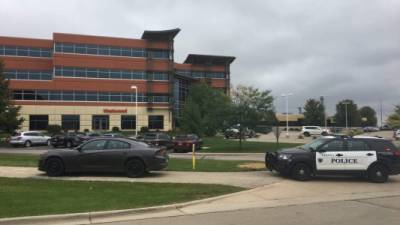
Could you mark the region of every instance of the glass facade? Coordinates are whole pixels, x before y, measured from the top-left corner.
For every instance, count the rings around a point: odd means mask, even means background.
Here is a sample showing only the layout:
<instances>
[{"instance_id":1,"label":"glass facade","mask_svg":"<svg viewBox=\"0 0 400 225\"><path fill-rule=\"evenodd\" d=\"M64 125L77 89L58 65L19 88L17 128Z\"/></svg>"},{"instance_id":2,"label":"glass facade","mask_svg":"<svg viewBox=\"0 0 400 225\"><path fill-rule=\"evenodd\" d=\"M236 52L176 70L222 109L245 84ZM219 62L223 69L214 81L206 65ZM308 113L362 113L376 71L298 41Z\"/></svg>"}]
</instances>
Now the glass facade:
<instances>
[{"instance_id":1,"label":"glass facade","mask_svg":"<svg viewBox=\"0 0 400 225\"><path fill-rule=\"evenodd\" d=\"M40 48L32 47L14 46L0 45L0 55L9 56L16 56L35 57L44 57L48 58L52 57L52 49L50 48Z\"/></svg>"},{"instance_id":2,"label":"glass facade","mask_svg":"<svg viewBox=\"0 0 400 225\"><path fill-rule=\"evenodd\" d=\"M191 77L196 78L204 78L221 79L225 79L225 73L223 72L211 72L199 71L181 70L176 70L176 74L183 76Z\"/></svg>"},{"instance_id":3,"label":"glass facade","mask_svg":"<svg viewBox=\"0 0 400 225\"><path fill-rule=\"evenodd\" d=\"M102 45L85 44L69 43L55 43L55 52L68 53L82 54L99 55L115 56L134 57L146 57L146 50L143 48L137 48L121 47Z\"/></svg>"},{"instance_id":4,"label":"glass facade","mask_svg":"<svg viewBox=\"0 0 400 225\"><path fill-rule=\"evenodd\" d=\"M122 115L121 118L121 129L131 129L135 130L136 128L136 116L132 115Z\"/></svg>"},{"instance_id":5,"label":"glass facade","mask_svg":"<svg viewBox=\"0 0 400 225\"><path fill-rule=\"evenodd\" d=\"M52 71L45 71L27 70L5 70L4 72L5 78L11 79L22 80L52 80Z\"/></svg>"},{"instance_id":6,"label":"glass facade","mask_svg":"<svg viewBox=\"0 0 400 225\"><path fill-rule=\"evenodd\" d=\"M162 130L164 127L164 116L160 115L149 115L148 118L148 127L149 129L153 129Z\"/></svg>"},{"instance_id":7,"label":"glass facade","mask_svg":"<svg viewBox=\"0 0 400 225\"><path fill-rule=\"evenodd\" d=\"M29 115L29 130L46 130L48 126L49 122L49 116L47 115Z\"/></svg>"},{"instance_id":8,"label":"glass facade","mask_svg":"<svg viewBox=\"0 0 400 225\"><path fill-rule=\"evenodd\" d=\"M178 78L174 80L173 93L174 98L173 107L175 122L178 124L181 113L182 110L188 94L190 85L190 81L189 81L185 79L180 79Z\"/></svg>"},{"instance_id":9,"label":"glass facade","mask_svg":"<svg viewBox=\"0 0 400 225\"><path fill-rule=\"evenodd\" d=\"M149 80L162 81L167 81L169 80L169 76L168 73L164 72L148 72L148 78Z\"/></svg>"},{"instance_id":10,"label":"glass facade","mask_svg":"<svg viewBox=\"0 0 400 225\"><path fill-rule=\"evenodd\" d=\"M146 78L146 74L144 71L122 70L101 69L97 68L90 68L70 67L55 67L55 76L72 77L79 77L94 78L117 79L127 79L131 80L134 79L141 80L145 80Z\"/></svg>"},{"instance_id":11,"label":"glass facade","mask_svg":"<svg viewBox=\"0 0 400 225\"><path fill-rule=\"evenodd\" d=\"M78 91L63 91L41 90L13 90L12 93L13 100L34 100L39 101L43 100L58 101L68 101L107 102L135 102L135 93L108 92L100 92ZM169 98L168 94L161 95L155 96L147 96L142 93L138 93L138 102L147 102L148 98L153 98L153 102L164 103L169 103Z\"/></svg>"},{"instance_id":12,"label":"glass facade","mask_svg":"<svg viewBox=\"0 0 400 225\"><path fill-rule=\"evenodd\" d=\"M154 59L168 59L169 57L169 51L167 50L148 50L148 57Z\"/></svg>"}]
</instances>

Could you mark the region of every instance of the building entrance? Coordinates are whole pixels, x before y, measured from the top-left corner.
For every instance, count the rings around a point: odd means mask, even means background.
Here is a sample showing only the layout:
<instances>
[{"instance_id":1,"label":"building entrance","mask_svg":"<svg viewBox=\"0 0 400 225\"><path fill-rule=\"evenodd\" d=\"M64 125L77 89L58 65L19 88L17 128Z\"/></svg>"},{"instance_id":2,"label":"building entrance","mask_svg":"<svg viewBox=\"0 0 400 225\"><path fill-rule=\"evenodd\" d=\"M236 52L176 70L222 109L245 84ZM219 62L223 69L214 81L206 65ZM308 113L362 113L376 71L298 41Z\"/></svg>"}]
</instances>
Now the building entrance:
<instances>
[{"instance_id":1,"label":"building entrance","mask_svg":"<svg viewBox=\"0 0 400 225\"><path fill-rule=\"evenodd\" d=\"M92 120L92 129L95 130L109 130L109 116L107 115L93 115Z\"/></svg>"}]
</instances>

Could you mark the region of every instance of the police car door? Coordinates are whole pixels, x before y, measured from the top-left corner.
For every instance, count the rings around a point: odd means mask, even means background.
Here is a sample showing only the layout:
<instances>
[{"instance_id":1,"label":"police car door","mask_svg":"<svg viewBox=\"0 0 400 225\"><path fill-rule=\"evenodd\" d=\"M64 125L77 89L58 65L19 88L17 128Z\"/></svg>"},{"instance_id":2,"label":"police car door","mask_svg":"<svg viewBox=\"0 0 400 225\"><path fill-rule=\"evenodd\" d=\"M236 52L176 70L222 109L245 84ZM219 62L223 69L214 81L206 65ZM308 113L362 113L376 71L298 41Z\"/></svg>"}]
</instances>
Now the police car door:
<instances>
[{"instance_id":1,"label":"police car door","mask_svg":"<svg viewBox=\"0 0 400 225\"><path fill-rule=\"evenodd\" d=\"M343 170L345 169L342 163L338 163L337 159L339 158L339 159L344 155L345 147L344 140L342 139L334 139L330 141L329 141L318 148L316 152L316 159L315 157L317 171Z\"/></svg>"},{"instance_id":2,"label":"police car door","mask_svg":"<svg viewBox=\"0 0 400 225\"><path fill-rule=\"evenodd\" d=\"M367 170L370 165L377 160L377 154L375 150L371 150L369 146L362 140L352 139L348 139L347 142L347 151L344 153L343 158L344 159L343 164L346 170Z\"/></svg>"}]
</instances>

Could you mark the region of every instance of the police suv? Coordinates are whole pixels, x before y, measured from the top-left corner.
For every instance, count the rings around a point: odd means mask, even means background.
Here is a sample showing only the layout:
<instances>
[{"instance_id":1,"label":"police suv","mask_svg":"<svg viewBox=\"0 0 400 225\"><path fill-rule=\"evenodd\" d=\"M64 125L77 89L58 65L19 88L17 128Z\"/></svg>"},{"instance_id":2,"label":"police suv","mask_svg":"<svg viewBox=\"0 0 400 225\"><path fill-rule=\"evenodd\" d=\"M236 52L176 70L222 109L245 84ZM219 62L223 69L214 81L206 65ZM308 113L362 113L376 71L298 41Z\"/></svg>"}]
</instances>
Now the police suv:
<instances>
[{"instance_id":1,"label":"police suv","mask_svg":"<svg viewBox=\"0 0 400 225\"><path fill-rule=\"evenodd\" d=\"M267 152L265 158L266 168L272 171L274 170L284 175L288 175L297 180L306 181L317 175L346 175L367 176L371 181L381 183L386 182L389 175L395 175L400 174L400 152L392 142L383 138L362 136L347 137L341 136L326 136L317 139L308 144L291 149L284 149L273 153Z\"/></svg>"}]
</instances>

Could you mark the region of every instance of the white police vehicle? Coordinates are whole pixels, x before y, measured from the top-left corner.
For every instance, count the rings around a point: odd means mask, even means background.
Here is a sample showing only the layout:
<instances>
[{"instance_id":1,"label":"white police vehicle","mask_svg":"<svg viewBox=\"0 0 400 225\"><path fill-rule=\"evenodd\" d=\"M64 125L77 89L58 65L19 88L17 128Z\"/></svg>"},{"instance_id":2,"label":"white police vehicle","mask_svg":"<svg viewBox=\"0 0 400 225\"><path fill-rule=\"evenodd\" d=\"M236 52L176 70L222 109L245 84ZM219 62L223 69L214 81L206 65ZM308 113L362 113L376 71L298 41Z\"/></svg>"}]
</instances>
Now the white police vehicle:
<instances>
[{"instance_id":1,"label":"white police vehicle","mask_svg":"<svg viewBox=\"0 0 400 225\"><path fill-rule=\"evenodd\" d=\"M267 152L265 158L266 168L272 171L274 170L284 175L288 175L297 180L303 181L308 180L317 175L348 175L367 176L371 181L382 183L387 181L389 175L395 175L400 174L400 152L392 142L383 138L360 136L349 137L331 136L326 136L317 139L308 144L291 149L284 149L273 153Z\"/></svg>"}]
</instances>

